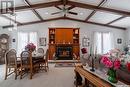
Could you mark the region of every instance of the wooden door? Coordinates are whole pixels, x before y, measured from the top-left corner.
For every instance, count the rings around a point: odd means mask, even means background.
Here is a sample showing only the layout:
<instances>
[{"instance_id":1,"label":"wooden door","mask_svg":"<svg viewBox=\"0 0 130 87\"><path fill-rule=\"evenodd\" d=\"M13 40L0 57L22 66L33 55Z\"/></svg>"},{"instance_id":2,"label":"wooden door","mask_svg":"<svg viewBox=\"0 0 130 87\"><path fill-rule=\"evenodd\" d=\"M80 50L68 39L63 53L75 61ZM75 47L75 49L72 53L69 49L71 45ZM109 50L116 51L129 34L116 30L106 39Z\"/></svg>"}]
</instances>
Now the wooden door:
<instances>
[{"instance_id":1,"label":"wooden door","mask_svg":"<svg viewBox=\"0 0 130 87\"><path fill-rule=\"evenodd\" d=\"M64 29L56 29L55 33L56 31L55 42L58 43L72 43L73 41L73 29L66 29L62 28Z\"/></svg>"}]
</instances>

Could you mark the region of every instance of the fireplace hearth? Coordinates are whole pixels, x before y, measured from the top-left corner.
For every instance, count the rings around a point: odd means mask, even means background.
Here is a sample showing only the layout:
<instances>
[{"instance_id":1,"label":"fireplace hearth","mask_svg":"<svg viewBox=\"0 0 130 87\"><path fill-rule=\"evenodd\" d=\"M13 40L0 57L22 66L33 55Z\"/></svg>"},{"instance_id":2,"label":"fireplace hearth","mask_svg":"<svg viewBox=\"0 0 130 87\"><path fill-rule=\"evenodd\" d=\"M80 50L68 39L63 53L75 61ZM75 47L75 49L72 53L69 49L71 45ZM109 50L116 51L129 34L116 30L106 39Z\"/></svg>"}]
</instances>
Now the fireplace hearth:
<instances>
[{"instance_id":1,"label":"fireplace hearth","mask_svg":"<svg viewBox=\"0 0 130 87\"><path fill-rule=\"evenodd\" d=\"M73 59L72 56L73 52L72 51L72 45L68 44L58 44L56 47L56 54L57 60L72 60Z\"/></svg>"}]
</instances>

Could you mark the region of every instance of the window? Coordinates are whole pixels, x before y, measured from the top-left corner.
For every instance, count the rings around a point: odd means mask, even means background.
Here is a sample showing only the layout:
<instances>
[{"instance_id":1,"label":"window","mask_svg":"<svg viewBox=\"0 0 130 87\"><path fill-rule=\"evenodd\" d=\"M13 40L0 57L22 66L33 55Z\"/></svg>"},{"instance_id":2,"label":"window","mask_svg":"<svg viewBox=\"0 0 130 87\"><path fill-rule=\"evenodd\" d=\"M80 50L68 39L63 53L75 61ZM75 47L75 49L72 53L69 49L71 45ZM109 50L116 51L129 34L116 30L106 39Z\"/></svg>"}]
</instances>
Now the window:
<instances>
[{"instance_id":1,"label":"window","mask_svg":"<svg viewBox=\"0 0 130 87\"><path fill-rule=\"evenodd\" d=\"M95 32L94 35L94 48L98 49L97 50L98 55L99 54L103 54L107 53L111 48L112 50L112 34L109 32Z\"/></svg>"},{"instance_id":2,"label":"window","mask_svg":"<svg viewBox=\"0 0 130 87\"><path fill-rule=\"evenodd\" d=\"M37 32L18 32L18 47L17 48L18 52L18 56L20 56L20 53L24 50L26 45L29 43L34 43L37 47Z\"/></svg>"}]
</instances>

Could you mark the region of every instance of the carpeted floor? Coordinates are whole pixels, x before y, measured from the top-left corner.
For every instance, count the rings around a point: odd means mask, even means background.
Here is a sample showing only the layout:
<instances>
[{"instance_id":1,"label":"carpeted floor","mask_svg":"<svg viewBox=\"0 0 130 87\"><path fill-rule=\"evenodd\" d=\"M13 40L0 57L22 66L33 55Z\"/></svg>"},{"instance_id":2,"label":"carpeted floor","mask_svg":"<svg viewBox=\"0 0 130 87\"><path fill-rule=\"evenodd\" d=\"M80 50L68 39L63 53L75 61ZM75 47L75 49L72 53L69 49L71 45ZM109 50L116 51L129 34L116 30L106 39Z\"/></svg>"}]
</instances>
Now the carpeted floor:
<instances>
[{"instance_id":1,"label":"carpeted floor","mask_svg":"<svg viewBox=\"0 0 130 87\"><path fill-rule=\"evenodd\" d=\"M9 79L5 80L4 79L4 65L0 65L0 87L75 87L74 84L74 67L65 67L59 68L55 67L54 68L55 64L49 64L49 72L41 72L34 75L32 80L29 79L29 75L25 76L24 78L20 80L19 78L16 80L14 80L14 75L13 75L7 78Z\"/></svg>"}]
</instances>

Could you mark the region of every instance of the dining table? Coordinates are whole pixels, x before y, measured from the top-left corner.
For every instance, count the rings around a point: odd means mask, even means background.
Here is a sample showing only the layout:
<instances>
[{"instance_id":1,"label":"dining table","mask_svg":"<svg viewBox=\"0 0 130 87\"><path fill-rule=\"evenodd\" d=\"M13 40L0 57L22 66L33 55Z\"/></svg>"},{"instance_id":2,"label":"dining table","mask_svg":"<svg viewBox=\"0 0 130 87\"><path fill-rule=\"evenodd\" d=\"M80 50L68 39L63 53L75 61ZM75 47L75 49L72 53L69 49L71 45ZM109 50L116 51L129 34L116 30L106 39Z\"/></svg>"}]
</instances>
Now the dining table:
<instances>
[{"instance_id":1,"label":"dining table","mask_svg":"<svg viewBox=\"0 0 130 87\"><path fill-rule=\"evenodd\" d=\"M34 65L34 64L38 64L39 66L40 62L41 62L45 60L45 54L36 53L34 54L30 53L29 56L29 61L30 59L29 64L30 68L29 66L30 74L30 78L31 80L34 73L34 68L35 70ZM23 63L21 61L21 57L17 57L17 62L18 64Z\"/></svg>"}]
</instances>

